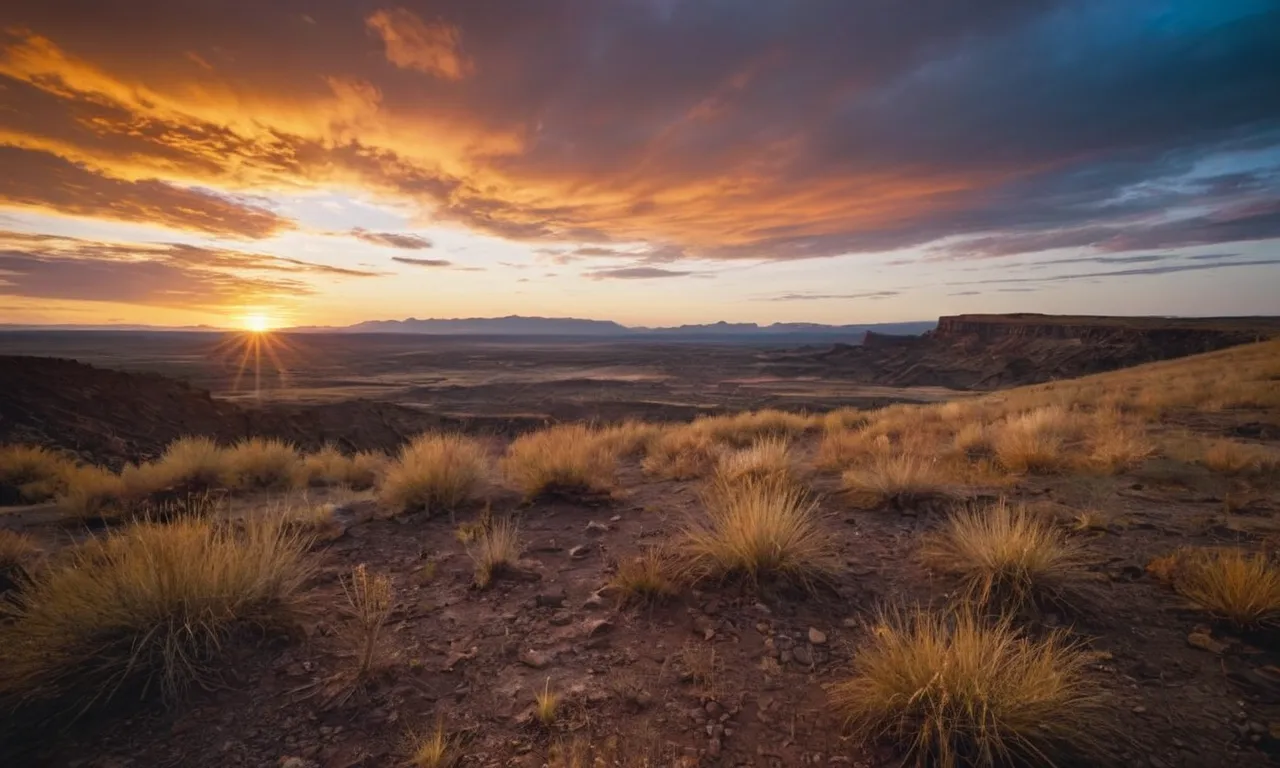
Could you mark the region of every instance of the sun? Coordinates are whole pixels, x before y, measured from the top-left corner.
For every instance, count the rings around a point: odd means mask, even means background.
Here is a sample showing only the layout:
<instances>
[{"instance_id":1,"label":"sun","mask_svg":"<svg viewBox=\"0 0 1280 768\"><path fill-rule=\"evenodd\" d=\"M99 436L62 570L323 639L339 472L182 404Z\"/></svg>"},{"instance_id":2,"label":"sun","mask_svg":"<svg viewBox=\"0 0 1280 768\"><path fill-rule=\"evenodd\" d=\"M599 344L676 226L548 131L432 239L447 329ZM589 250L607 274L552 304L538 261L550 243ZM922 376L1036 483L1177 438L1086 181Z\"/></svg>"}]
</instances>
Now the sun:
<instances>
[{"instance_id":1,"label":"sun","mask_svg":"<svg viewBox=\"0 0 1280 768\"><path fill-rule=\"evenodd\" d=\"M242 325L246 331L256 333L263 333L272 330L272 321L268 316L258 313L245 315L242 319Z\"/></svg>"}]
</instances>

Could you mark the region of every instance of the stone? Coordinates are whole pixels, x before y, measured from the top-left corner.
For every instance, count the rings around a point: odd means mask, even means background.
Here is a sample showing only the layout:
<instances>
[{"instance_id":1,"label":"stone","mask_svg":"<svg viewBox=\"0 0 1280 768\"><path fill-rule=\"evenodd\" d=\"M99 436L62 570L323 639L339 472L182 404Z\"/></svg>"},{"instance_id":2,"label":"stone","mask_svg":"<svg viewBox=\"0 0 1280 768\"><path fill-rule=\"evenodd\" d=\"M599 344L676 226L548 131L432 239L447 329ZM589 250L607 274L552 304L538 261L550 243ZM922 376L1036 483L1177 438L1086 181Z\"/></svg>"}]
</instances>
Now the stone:
<instances>
[{"instance_id":1,"label":"stone","mask_svg":"<svg viewBox=\"0 0 1280 768\"><path fill-rule=\"evenodd\" d=\"M568 554L571 559L584 559L589 553L589 547L585 545L577 545L568 549Z\"/></svg>"},{"instance_id":2,"label":"stone","mask_svg":"<svg viewBox=\"0 0 1280 768\"><path fill-rule=\"evenodd\" d=\"M827 641L827 637L825 633L811 626L808 630L808 634L809 642L815 645L824 645Z\"/></svg>"},{"instance_id":3,"label":"stone","mask_svg":"<svg viewBox=\"0 0 1280 768\"><path fill-rule=\"evenodd\" d=\"M1227 644L1214 640L1207 632L1199 631L1194 631L1187 636L1187 643L1192 647L1207 651L1212 653L1219 654L1223 653L1227 648Z\"/></svg>"},{"instance_id":4,"label":"stone","mask_svg":"<svg viewBox=\"0 0 1280 768\"><path fill-rule=\"evenodd\" d=\"M707 753L709 757L716 758L721 754L722 746L720 739L716 738L712 738L708 743Z\"/></svg>"},{"instance_id":5,"label":"stone","mask_svg":"<svg viewBox=\"0 0 1280 768\"><path fill-rule=\"evenodd\" d=\"M804 644L799 644L792 649L792 655L797 663L806 666L814 666L814 656L812 647Z\"/></svg>"},{"instance_id":6,"label":"stone","mask_svg":"<svg viewBox=\"0 0 1280 768\"><path fill-rule=\"evenodd\" d=\"M717 717L722 713L723 709L719 703L715 701L709 701L705 704L704 708L708 716L713 717Z\"/></svg>"},{"instance_id":7,"label":"stone","mask_svg":"<svg viewBox=\"0 0 1280 768\"><path fill-rule=\"evenodd\" d=\"M535 602L538 607L545 607L558 608L562 606L567 596L562 586L553 590L546 590L536 595Z\"/></svg>"},{"instance_id":8,"label":"stone","mask_svg":"<svg viewBox=\"0 0 1280 768\"><path fill-rule=\"evenodd\" d=\"M519 661L525 665L534 669L543 669L551 663L551 658L546 654L532 650L527 650L520 653L519 657Z\"/></svg>"},{"instance_id":9,"label":"stone","mask_svg":"<svg viewBox=\"0 0 1280 768\"><path fill-rule=\"evenodd\" d=\"M567 612L557 612L550 617L548 621L552 626L566 626L572 622L572 616Z\"/></svg>"},{"instance_id":10,"label":"stone","mask_svg":"<svg viewBox=\"0 0 1280 768\"><path fill-rule=\"evenodd\" d=\"M584 626L585 632L588 637L596 637L611 632L614 628L613 623L607 619L597 619L588 621Z\"/></svg>"},{"instance_id":11,"label":"stone","mask_svg":"<svg viewBox=\"0 0 1280 768\"><path fill-rule=\"evenodd\" d=\"M598 535L608 532L611 527L607 524L594 521L589 521L586 527L586 532L589 534L594 534Z\"/></svg>"},{"instance_id":12,"label":"stone","mask_svg":"<svg viewBox=\"0 0 1280 768\"><path fill-rule=\"evenodd\" d=\"M606 607L606 600L598 594L593 594L584 601L583 606L584 609L592 610Z\"/></svg>"}]
</instances>

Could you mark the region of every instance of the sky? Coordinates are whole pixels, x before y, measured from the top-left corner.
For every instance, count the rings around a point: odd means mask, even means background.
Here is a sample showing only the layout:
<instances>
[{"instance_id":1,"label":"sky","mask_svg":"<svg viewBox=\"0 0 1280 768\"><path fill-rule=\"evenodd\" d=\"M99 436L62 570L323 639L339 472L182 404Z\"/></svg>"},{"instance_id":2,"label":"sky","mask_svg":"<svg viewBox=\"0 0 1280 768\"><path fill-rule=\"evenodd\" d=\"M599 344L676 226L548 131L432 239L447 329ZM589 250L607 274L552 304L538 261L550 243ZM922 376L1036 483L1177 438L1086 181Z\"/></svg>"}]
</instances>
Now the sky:
<instances>
[{"instance_id":1,"label":"sky","mask_svg":"<svg viewBox=\"0 0 1280 768\"><path fill-rule=\"evenodd\" d=\"M734 322L886 323L970 312L1202 315L1280 314L1280 3L1275 0L599 0L365 2L358 0L98 1L6 3L0 13L0 323L241 325L254 316L276 325L342 325L370 319L531 315L608 319L632 325Z\"/></svg>"}]
</instances>

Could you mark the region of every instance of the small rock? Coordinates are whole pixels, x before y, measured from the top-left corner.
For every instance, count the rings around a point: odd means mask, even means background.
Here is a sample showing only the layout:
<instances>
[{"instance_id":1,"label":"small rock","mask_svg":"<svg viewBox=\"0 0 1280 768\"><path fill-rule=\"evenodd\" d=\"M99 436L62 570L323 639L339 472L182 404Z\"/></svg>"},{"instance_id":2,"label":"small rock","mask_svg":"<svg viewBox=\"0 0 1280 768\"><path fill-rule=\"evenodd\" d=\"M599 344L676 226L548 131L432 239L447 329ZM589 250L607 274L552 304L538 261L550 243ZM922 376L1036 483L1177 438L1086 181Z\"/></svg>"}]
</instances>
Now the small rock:
<instances>
[{"instance_id":1,"label":"small rock","mask_svg":"<svg viewBox=\"0 0 1280 768\"><path fill-rule=\"evenodd\" d=\"M704 707L707 715L711 717L717 717L722 713L723 709L719 703L715 701L708 701Z\"/></svg>"},{"instance_id":2,"label":"small rock","mask_svg":"<svg viewBox=\"0 0 1280 768\"><path fill-rule=\"evenodd\" d=\"M616 523L616 522L620 522L622 518L621 515L615 515L610 518L610 521Z\"/></svg>"},{"instance_id":3,"label":"small rock","mask_svg":"<svg viewBox=\"0 0 1280 768\"><path fill-rule=\"evenodd\" d=\"M722 749L722 745L720 739L716 738L712 738L708 743L708 747L707 752L708 756L714 758L719 756Z\"/></svg>"},{"instance_id":4,"label":"small rock","mask_svg":"<svg viewBox=\"0 0 1280 768\"><path fill-rule=\"evenodd\" d=\"M536 669L543 669L549 665L551 661L550 657L546 654L531 650L522 651L519 657L519 661L529 667Z\"/></svg>"},{"instance_id":5,"label":"small rock","mask_svg":"<svg viewBox=\"0 0 1280 768\"><path fill-rule=\"evenodd\" d=\"M538 607L545 607L558 608L562 606L566 598L565 590L561 587L557 589L545 591L536 595L535 602Z\"/></svg>"},{"instance_id":6,"label":"small rock","mask_svg":"<svg viewBox=\"0 0 1280 768\"><path fill-rule=\"evenodd\" d=\"M796 662L799 664L812 667L814 664L814 656L812 647L804 644L800 644L792 649L792 654Z\"/></svg>"},{"instance_id":7,"label":"small rock","mask_svg":"<svg viewBox=\"0 0 1280 768\"><path fill-rule=\"evenodd\" d=\"M584 559L589 553L589 548L585 545L576 545L568 550L569 557L572 559Z\"/></svg>"},{"instance_id":8,"label":"small rock","mask_svg":"<svg viewBox=\"0 0 1280 768\"><path fill-rule=\"evenodd\" d=\"M1132 707L1131 711L1135 714L1144 714L1147 710L1146 706L1138 705L1133 707Z\"/></svg>"},{"instance_id":9,"label":"small rock","mask_svg":"<svg viewBox=\"0 0 1280 768\"><path fill-rule=\"evenodd\" d=\"M572 615L566 612L557 612L550 617L548 621L552 626L566 626L572 622Z\"/></svg>"},{"instance_id":10,"label":"small rock","mask_svg":"<svg viewBox=\"0 0 1280 768\"><path fill-rule=\"evenodd\" d=\"M1192 647L1207 651L1212 653L1219 654L1223 653L1227 648L1227 644L1214 640L1207 632L1199 631L1194 631L1187 636L1187 643Z\"/></svg>"},{"instance_id":11,"label":"small rock","mask_svg":"<svg viewBox=\"0 0 1280 768\"><path fill-rule=\"evenodd\" d=\"M586 532L589 534L602 534L608 532L611 527L607 524L594 521L589 521L586 527Z\"/></svg>"},{"instance_id":12,"label":"small rock","mask_svg":"<svg viewBox=\"0 0 1280 768\"><path fill-rule=\"evenodd\" d=\"M611 632L614 628L613 623L607 619L589 620L585 625L585 632L588 637L596 637Z\"/></svg>"},{"instance_id":13,"label":"small rock","mask_svg":"<svg viewBox=\"0 0 1280 768\"><path fill-rule=\"evenodd\" d=\"M822 645L827 642L827 638L826 634L816 628L810 627L808 633L809 642L815 645Z\"/></svg>"},{"instance_id":14,"label":"small rock","mask_svg":"<svg viewBox=\"0 0 1280 768\"><path fill-rule=\"evenodd\" d=\"M583 606L584 609L592 610L602 608L606 606L606 600L598 594L593 594L584 601Z\"/></svg>"}]
</instances>

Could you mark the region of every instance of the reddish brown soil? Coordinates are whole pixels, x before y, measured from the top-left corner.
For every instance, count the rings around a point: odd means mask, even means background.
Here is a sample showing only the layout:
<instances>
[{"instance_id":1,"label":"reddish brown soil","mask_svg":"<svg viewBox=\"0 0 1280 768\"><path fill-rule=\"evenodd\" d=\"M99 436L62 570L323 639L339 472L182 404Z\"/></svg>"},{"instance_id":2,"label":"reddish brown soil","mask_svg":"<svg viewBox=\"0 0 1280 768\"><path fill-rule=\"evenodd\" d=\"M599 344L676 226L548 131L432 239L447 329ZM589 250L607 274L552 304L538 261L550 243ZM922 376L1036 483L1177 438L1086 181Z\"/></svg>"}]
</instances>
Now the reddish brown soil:
<instances>
[{"instance_id":1,"label":"reddish brown soil","mask_svg":"<svg viewBox=\"0 0 1280 768\"><path fill-rule=\"evenodd\" d=\"M810 596L769 588L756 592L737 585L703 585L662 606L621 608L593 597L619 559L670 537L685 516L699 513L695 484L650 480L628 464L616 500L602 505L561 501L523 505L507 492L494 489L493 512L520 515L524 552L519 571L484 592L472 587L472 565L447 518L366 519L368 507L358 505L344 536L320 549L324 569L309 592L314 615L297 641L282 639L245 652L230 669L225 690L199 694L176 711L112 717L74 735L14 745L33 749L5 766L383 766L397 764L406 730L430 728L441 715L451 730L466 735L466 766L539 766L551 741L578 735L601 741L616 734L661 754L657 765L895 765L892 749L844 740L839 717L827 706L823 685L839 680L860 642L859 622L883 602L945 605L953 585L926 572L913 557L921 535L940 523L944 504L898 511L854 509L826 473L811 476L846 565L832 589ZM1115 729L1097 734L1097 753L1066 764L1197 768L1268 765L1280 734L1280 647L1274 634L1240 635L1213 624L1143 570L1151 559L1187 545L1239 544L1268 548L1280 530L1275 480L1246 484L1158 458L1124 476L1026 478L1008 492L1012 498L1065 522L1083 508L1098 508L1109 522L1108 530L1079 534L1095 561L1087 590L1068 611L1026 619L1030 634L1064 626L1099 654L1092 672L1107 688ZM329 681L352 670L351 645L343 639L338 576L359 562L393 576L399 601L385 642L386 670L348 703L331 704ZM1275 419L1243 412L1196 416L1168 426L1223 435ZM566 696L564 716L550 732L527 721L534 694L548 685ZM689 664L714 652L715 678L705 683L689 679ZM1189 637L1198 631L1225 645L1217 651L1192 646ZM995 489L969 489L968 497L995 497ZM420 569L433 561L437 570L428 580ZM609 526L603 533L587 530L592 522ZM826 638L811 644L811 627Z\"/></svg>"}]
</instances>

